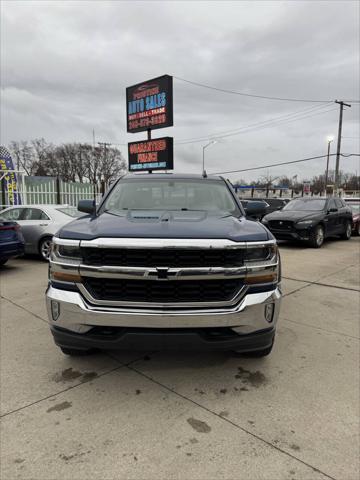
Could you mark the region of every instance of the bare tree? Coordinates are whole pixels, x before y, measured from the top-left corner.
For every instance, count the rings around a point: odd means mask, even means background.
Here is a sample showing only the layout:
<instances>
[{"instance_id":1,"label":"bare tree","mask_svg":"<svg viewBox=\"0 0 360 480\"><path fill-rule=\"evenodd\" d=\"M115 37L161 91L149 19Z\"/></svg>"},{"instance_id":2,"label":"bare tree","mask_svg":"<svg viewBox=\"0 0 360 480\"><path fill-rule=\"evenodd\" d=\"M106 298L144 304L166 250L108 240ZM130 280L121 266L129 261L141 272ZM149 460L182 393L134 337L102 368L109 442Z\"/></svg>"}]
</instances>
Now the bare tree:
<instances>
[{"instance_id":1,"label":"bare tree","mask_svg":"<svg viewBox=\"0 0 360 480\"><path fill-rule=\"evenodd\" d=\"M283 187L291 188L293 184L293 180L290 178L286 176L281 176L278 181L279 185L281 185Z\"/></svg>"},{"instance_id":2,"label":"bare tree","mask_svg":"<svg viewBox=\"0 0 360 480\"><path fill-rule=\"evenodd\" d=\"M107 186L114 181L120 174L126 172L126 164L124 159L121 153L118 149L114 148L108 148L105 150L104 148L100 160L100 178L102 182L103 180Z\"/></svg>"},{"instance_id":3,"label":"bare tree","mask_svg":"<svg viewBox=\"0 0 360 480\"><path fill-rule=\"evenodd\" d=\"M93 148L90 144L70 143L66 143L56 146L41 139L35 139L30 142L18 142L14 141L10 143L9 147L18 169L23 168L27 175L46 176L57 176L66 181L76 182L77 181L83 183L87 181L97 185L103 182L107 185L114 181L122 172L126 171L126 165L121 153L117 148L109 148L103 149L99 147Z\"/></svg>"},{"instance_id":4,"label":"bare tree","mask_svg":"<svg viewBox=\"0 0 360 480\"><path fill-rule=\"evenodd\" d=\"M18 170L23 169L27 175L31 175L34 167L35 160L34 152L32 146L26 141L12 141L9 145L9 149L15 162L16 169Z\"/></svg>"},{"instance_id":5,"label":"bare tree","mask_svg":"<svg viewBox=\"0 0 360 480\"><path fill-rule=\"evenodd\" d=\"M260 177L259 179L259 183L263 186L267 188L270 188L274 182L280 178L279 176L272 176L271 174L267 173L267 174Z\"/></svg>"}]
</instances>

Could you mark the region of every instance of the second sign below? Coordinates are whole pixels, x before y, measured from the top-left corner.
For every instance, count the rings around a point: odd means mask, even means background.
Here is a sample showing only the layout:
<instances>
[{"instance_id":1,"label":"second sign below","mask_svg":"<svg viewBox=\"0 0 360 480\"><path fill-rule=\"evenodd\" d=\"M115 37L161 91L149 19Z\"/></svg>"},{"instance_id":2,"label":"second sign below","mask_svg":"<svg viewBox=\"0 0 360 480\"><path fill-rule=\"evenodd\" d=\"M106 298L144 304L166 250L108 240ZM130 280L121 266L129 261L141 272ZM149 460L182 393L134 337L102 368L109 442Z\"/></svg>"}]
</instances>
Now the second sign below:
<instances>
[{"instance_id":1,"label":"second sign below","mask_svg":"<svg viewBox=\"0 0 360 480\"><path fill-rule=\"evenodd\" d=\"M169 170L173 169L173 137L164 137L145 141L135 142L128 143L129 171L160 170Z\"/></svg>"}]
</instances>

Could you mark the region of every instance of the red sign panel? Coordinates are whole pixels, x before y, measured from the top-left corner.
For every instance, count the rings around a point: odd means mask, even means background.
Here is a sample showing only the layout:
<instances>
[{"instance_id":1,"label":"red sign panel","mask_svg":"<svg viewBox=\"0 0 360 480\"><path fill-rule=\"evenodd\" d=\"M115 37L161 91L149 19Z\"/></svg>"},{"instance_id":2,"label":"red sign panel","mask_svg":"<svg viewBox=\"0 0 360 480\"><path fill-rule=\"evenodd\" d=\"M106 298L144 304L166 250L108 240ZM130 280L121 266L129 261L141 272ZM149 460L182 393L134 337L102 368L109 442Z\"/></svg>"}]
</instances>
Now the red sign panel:
<instances>
[{"instance_id":1,"label":"red sign panel","mask_svg":"<svg viewBox=\"0 0 360 480\"><path fill-rule=\"evenodd\" d=\"M160 170L167 170L173 169L173 137L164 137L151 140L136 142L132 142L128 144L129 171Z\"/></svg>"},{"instance_id":2,"label":"red sign panel","mask_svg":"<svg viewBox=\"0 0 360 480\"><path fill-rule=\"evenodd\" d=\"M303 184L303 192L306 194L310 194L311 192L311 183L307 181L304 181Z\"/></svg>"}]
</instances>

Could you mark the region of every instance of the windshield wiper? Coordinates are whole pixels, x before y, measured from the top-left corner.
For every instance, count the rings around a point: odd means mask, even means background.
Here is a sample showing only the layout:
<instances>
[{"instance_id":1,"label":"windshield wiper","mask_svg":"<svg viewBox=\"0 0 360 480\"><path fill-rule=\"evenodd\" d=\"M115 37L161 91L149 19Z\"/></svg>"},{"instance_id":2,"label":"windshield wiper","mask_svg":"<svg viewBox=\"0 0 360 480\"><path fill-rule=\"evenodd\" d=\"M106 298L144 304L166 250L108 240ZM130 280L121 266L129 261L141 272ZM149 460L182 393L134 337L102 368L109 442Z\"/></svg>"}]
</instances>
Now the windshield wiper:
<instances>
[{"instance_id":1,"label":"windshield wiper","mask_svg":"<svg viewBox=\"0 0 360 480\"><path fill-rule=\"evenodd\" d=\"M109 209L104 209L102 213L108 213L115 216L120 216L118 217L124 216L124 214L120 214L113 211Z\"/></svg>"},{"instance_id":2,"label":"windshield wiper","mask_svg":"<svg viewBox=\"0 0 360 480\"><path fill-rule=\"evenodd\" d=\"M184 207L179 210L173 210L176 211L207 211L204 209L192 209L185 207Z\"/></svg>"}]
</instances>

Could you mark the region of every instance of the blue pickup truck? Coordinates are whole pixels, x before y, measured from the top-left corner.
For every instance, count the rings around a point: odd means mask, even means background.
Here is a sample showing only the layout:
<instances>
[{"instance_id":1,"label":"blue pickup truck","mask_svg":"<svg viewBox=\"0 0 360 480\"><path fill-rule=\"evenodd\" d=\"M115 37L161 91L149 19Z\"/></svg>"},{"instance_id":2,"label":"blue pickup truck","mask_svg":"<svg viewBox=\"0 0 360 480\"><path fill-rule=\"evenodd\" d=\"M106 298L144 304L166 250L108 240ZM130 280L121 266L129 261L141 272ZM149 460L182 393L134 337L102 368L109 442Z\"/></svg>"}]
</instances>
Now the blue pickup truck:
<instances>
[{"instance_id":1,"label":"blue pickup truck","mask_svg":"<svg viewBox=\"0 0 360 480\"><path fill-rule=\"evenodd\" d=\"M51 329L55 342L66 355L78 355L87 354L98 349L127 348L167 348L224 349L258 357L268 355L273 346L281 296L280 282L281 278L280 257L275 239L266 227L250 218L262 214L263 204L250 201L245 211L228 181L219 176L209 177L174 174L129 174L119 179L106 194L98 207L91 201L80 201L78 209L86 214L63 227L54 237L49 268L49 285L46 292L47 308Z\"/></svg>"}]
</instances>

